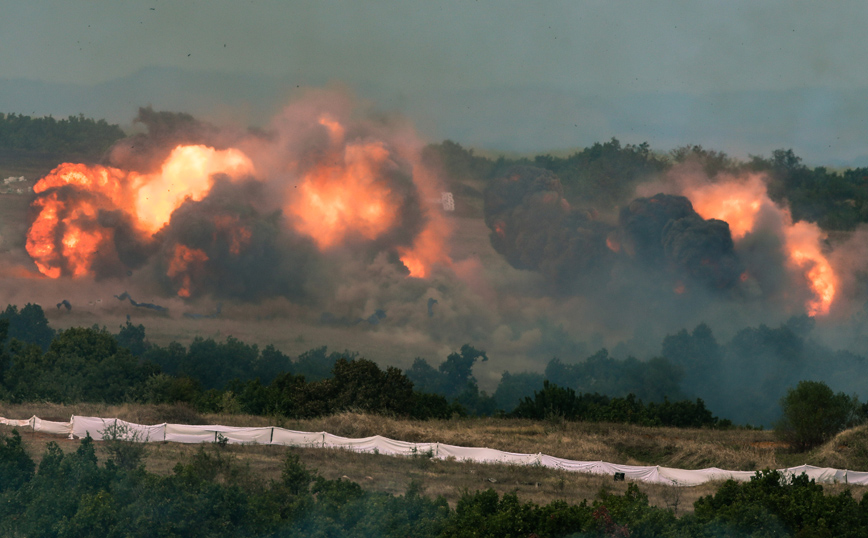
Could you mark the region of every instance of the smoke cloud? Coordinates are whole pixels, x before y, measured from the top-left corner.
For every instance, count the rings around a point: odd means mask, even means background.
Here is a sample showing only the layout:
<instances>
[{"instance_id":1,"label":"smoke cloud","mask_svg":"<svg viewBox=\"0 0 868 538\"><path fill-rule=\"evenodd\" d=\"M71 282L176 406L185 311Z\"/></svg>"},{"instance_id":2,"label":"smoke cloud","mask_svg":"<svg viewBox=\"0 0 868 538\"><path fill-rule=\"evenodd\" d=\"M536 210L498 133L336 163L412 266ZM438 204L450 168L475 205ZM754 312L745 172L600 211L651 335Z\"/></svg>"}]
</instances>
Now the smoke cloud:
<instances>
[{"instance_id":1,"label":"smoke cloud","mask_svg":"<svg viewBox=\"0 0 868 538\"><path fill-rule=\"evenodd\" d=\"M491 360L475 367L481 388L492 391L504 371L542 370L555 355L566 363L582 360L604 346L617 358L660 356L663 338L707 324L719 343L734 341L704 362L692 350L710 346L672 340L665 353L687 373L686 378L713 393L717 413L726 414L725 389L708 382L714 375L735 387L739 375L721 374L761 336L770 341L794 333L772 329L806 313L817 321L810 335L816 344L866 354L864 305L868 292L862 275L868 265L864 229L832 242L817 226L794 221L786 208L771 201L762 174L723 172L711 175L689 161L642 180L625 198L623 185L565 186L554 171L527 165L508 167L477 183L452 176L447 168L421 158L423 145L407 122L365 108L342 92L318 91L292 103L267 125L254 130L208 125L188 115L141 109L136 120L142 131L116 144L103 165L63 165L36 185L26 242L9 242L11 227L2 230L8 249L1 268L11 285L4 291L7 302L55 304L67 297L74 309L52 309L53 324L122 319L123 315L150 316L155 329L179 340L205 330L275 344L290 354L321 345L358 350L372 358L407 368L415 357L442 358L466 342L486 351ZM116 300L97 302L126 290L143 303L166 307L156 312ZM761 376L769 380L786 353L776 348ZM441 204L443 191L452 191L461 215L446 211ZM752 397L769 409L764 388L756 386ZM190 313L213 312L220 303L219 317ZM606 203L594 208L593 192ZM40 273L21 269L35 262ZM592 193L578 200L575 192Z\"/></svg>"}]
</instances>

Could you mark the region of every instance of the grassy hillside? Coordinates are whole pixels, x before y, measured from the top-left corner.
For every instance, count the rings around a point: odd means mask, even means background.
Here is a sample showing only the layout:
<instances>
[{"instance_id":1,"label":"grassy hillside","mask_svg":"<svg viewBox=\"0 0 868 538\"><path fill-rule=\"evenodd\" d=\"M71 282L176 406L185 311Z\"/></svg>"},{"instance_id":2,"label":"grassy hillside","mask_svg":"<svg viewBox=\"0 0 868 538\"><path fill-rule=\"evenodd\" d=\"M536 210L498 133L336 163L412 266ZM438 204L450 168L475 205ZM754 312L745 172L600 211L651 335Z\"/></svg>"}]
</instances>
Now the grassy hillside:
<instances>
[{"instance_id":1,"label":"grassy hillside","mask_svg":"<svg viewBox=\"0 0 868 538\"><path fill-rule=\"evenodd\" d=\"M239 415L200 415L183 406L111 406L87 404L66 406L48 404L12 405L0 405L0 415L19 419L35 414L43 419L68 420L71 414L116 417L139 423L165 422L249 426L275 425L301 431L324 431L348 437L362 437L377 434L401 440L438 442L466 446L484 446L508 451L530 453L542 452L555 456L579 460L602 460L614 463L692 468L715 467L738 470L755 470L807 464L863 470L868 469L868 426L842 432L834 440L810 453L794 454L775 440L771 431L737 430L728 431L650 428L625 425L527 421L489 418L436 421L412 421L349 413L311 420L297 420ZM304 463L329 479L347 477L369 490L402 494L413 480L421 483L427 495L442 495L453 505L464 492L492 488L501 493L516 492L522 500L545 504L558 499L574 502L594 498L602 488L623 494L627 485L606 476L592 476L541 468L431 460L425 457L401 458L326 449L310 449L257 446L208 446L206 450L220 451L262 477L278 478L286 450L297 452ZM675 509L680 513L688 512L697 498L715 492L719 485L712 483L692 488L676 488L658 485L639 485L655 506ZM201 447L170 443L149 445L146 467L151 472L170 473L175 464L196 452ZM25 433L24 440L32 457L38 461L48 441L58 442L65 451L73 451L80 442L42 434ZM843 485L824 486L827 493L836 493L849 488L858 500L868 488Z\"/></svg>"}]
</instances>

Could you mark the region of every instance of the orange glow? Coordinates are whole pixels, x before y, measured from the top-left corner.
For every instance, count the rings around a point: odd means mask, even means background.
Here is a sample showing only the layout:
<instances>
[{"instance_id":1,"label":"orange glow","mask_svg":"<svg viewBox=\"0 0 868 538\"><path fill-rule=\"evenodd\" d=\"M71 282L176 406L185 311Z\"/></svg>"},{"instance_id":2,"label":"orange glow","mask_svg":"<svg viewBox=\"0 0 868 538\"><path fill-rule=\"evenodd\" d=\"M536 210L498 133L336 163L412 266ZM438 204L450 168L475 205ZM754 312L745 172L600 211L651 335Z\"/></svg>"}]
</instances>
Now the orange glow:
<instances>
[{"instance_id":1,"label":"orange glow","mask_svg":"<svg viewBox=\"0 0 868 538\"><path fill-rule=\"evenodd\" d=\"M248 245L252 237L252 233L250 229L240 224L240 220L237 216L229 215L221 215L214 218L214 223L218 231L228 236L230 253L238 256L244 248Z\"/></svg>"},{"instance_id":2,"label":"orange glow","mask_svg":"<svg viewBox=\"0 0 868 538\"><path fill-rule=\"evenodd\" d=\"M187 199L200 200L211 190L213 174L224 173L235 179L253 173L253 163L242 153L236 149L220 150L200 145L176 147L162 166L159 173L144 175L109 167L71 163L62 163L33 187L38 196L31 205L38 212L28 231L25 248L42 274L51 278L58 278L64 274L80 277L91 273L91 267L100 249L113 239L113 231L98 224L99 210L122 210L142 232L152 235L168 223L172 213ZM250 230L229 225L230 249L236 254L250 238ZM70 196L59 196L62 188L71 189Z\"/></svg>"},{"instance_id":3,"label":"orange glow","mask_svg":"<svg viewBox=\"0 0 868 538\"><path fill-rule=\"evenodd\" d=\"M176 244L172 259L170 260L167 272L167 276L173 279L180 280L180 285L177 292L178 296L186 298L191 297L191 276L189 272L191 265L200 265L208 260L207 254L203 251L199 249L192 249L182 244Z\"/></svg>"},{"instance_id":4,"label":"orange glow","mask_svg":"<svg viewBox=\"0 0 868 538\"><path fill-rule=\"evenodd\" d=\"M320 249L327 249L342 243L350 235L355 234L369 240L375 239L389 229L395 222L399 207L390 190L380 178L390 160L388 151L381 143L373 142L350 143L340 152L320 163L303 177L298 196L288 208L288 213L294 217L296 229L314 239Z\"/></svg>"},{"instance_id":5,"label":"orange glow","mask_svg":"<svg viewBox=\"0 0 868 538\"><path fill-rule=\"evenodd\" d=\"M606 244L610 251L615 252L619 252L621 247L620 242L614 237L610 235L606 239Z\"/></svg>"},{"instance_id":6,"label":"orange glow","mask_svg":"<svg viewBox=\"0 0 868 538\"><path fill-rule=\"evenodd\" d=\"M83 164L63 163L34 185L34 192L41 195L31 205L38 213L28 232L25 248L41 273L50 278L60 278L65 268L74 276L87 275L90 264L104 241L111 239L111 232L95 224L100 206L118 206L124 203L124 171L96 165L91 167ZM93 201L59 196L57 191L47 192L65 187L94 195Z\"/></svg>"},{"instance_id":7,"label":"orange glow","mask_svg":"<svg viewBox=\"0 0 868 538\"><path fill-rule=\"evenodd\" d=\"M686 286L681 282L677 282L676 285L673 290L674 292L675 293L680 295L685 293L686 291Z\"/></svg>"},{"instance_id":8,"label":"orange glow","mask_svg":"<svg viewBox=\"0 0 868 538\"><path fill-rule=\"evenodd\" d=\"M67 266L74 277L86 276L89 272L90 266L103 241L111 239L109 230L96 228L86 230L79 226L79 222L89 223L95 221L97 217L97 211L92 205L81 201L69 214L63 221L65 228L61 242L62 246L62 254L66 261Z\"/></svg>"},{"instance_id":9,"label":"orange glow","mask_svg":"<svg viewBox=\"0 0 868 538\"><path fill-rule=\"evenodd\" d=\"M69 185L85 191L96 192L108 197L116 205L122 204L123 192L122 184L125 178L125 174L122 170L115 168L109 168L97 165L90 167L86 165L77 163L63 163L34 185L34 193L39 194L49 189Z\"/></svg>"},{"instance_id":10,"label":"orange glow","mask_svg":"<svg viewBox=\"0 0 868 538\"><path fill-rule=\"evenodd\" d=\"M765 184L759 175L749 175L746 180L708 184L697 187L688 187L684 194L689 198L695 209L703 218L714 218L727 222L734 240L740 239L754 228L757 215L765 203L771 204L771 200L767 196Z\"/></svg>"},{"instance_id":11,"label":"orange glow","mask_svg":"<svg viewBox=\"0 0 868 538\"><path fill-rule=\"evenodd\" d=\"M432 266L439 263L449 263L449 258L443 250L442 236L435 226L429 226L418 235L411 248L399 248L400 259L410 272L409 276L417 278L426 278L430 276Z\"/></svg>"},{"instance_id":12,"label":"orange glow","mask_svg":"<svg viewBox=\"0 0 868 538\"><path fill-rule=\"evenodd\" d=\"M768 196L763 178L752 173L745 178L687 187L683 191L693 204L695 210L705 219L713 218L723 220L729 224L733 239L737 241L755 229L758 213L763 209L776 213L782 223L782 241L790 266L804 274L814 297L806 302L805 309L810 316L827 315L836 295L838 279L831 265L822 251L821 244L826 237L816 224L804 222L793 223L789 210L778 208ZM745 272L740 280L744 281L749 277Z\"/></svg>"},{"instance_id":13,"label":"orange glow","mask_svg":"<svg viewBox=\"0 0 868 538\"><path fill-rule=\"evenodd\" d=\"M806 304L808 316L827 315L835 296L838 279L834 271L819 247L824 235L816 224L803 222L798 222L785 230L785 237L788 254L792 264L804 271L815 297Z\"/></svg>"},{"instance_id":14,"label":"orange glow","mask_svg":"<svg viewBox=\"0 0 868 538\"><path fill-rule=\"evenodd\" d=\"M219 150L201 145L176 147L162 166L158 174L140 176L132 175L132 182L138 187L135 200L135 210L141 227L150 233L154 233L164 226L169 220L173 211L187 199L198 201L205 197L212 187L212 175L220 173L236 178L252 174L254 169L251 161L241 152L235 149Z\"/></svg>"},{"instance_id":15,"label":"orange glow","mask_svg":"<svg viewBox=\"0 0 868 538\"><path fill-rule=\"evenodd\" d=\"M57 194L53 193L49 196L36 199L33 203L33 208L41 208L30 228L26 241L25 247L40 272L50 278L59 278L61 274L61 269L58 263L56 250L53 238L55 229L59 222L59 212L63 210L64 204L57 199Z\"/></svg>"}]
</instances>

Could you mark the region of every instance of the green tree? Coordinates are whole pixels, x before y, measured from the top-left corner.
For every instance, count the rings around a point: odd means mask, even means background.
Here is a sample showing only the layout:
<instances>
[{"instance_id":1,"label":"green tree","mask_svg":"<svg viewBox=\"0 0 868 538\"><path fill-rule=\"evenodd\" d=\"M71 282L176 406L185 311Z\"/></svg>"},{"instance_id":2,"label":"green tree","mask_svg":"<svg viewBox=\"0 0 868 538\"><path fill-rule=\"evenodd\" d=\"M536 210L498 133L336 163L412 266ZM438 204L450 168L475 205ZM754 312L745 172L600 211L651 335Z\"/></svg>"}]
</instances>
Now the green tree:
<instances>
[{"instance_id":1,"label":"green tree","mask_svg":"<svg viewBox=\"0 0 868 538\"><path fill-rule=\"evenodd\" d=\"M824 382L802 381L794 389L790 388L781 400L782 416L774 428L778 436L799 451L806 451L825 442L843 429L854 420L858 401L842 392L836 394Z\"/></svg>"},{"instance_id":2,"label":"green tree","mask_svg":"<svg viewBox=\"0 0 868 538\"><path fill-rule=\"evenodd\" d=\"M28 303L19 311L16 305L8 305L5 311L0 314L0 319L5 319L9 321L8 335L9 339L16 339L29 344L35 344L41 347L43 351L47 350L55 335L55 331L49 327L48 321L41 306L37 304Z\"/></svg>"},{"instance_id":3,"label":"green tree","mask_svg":"<svg viewBox=\"0 0 868 538\"><path fill-rule=\"evenodd\" d=\"M116 338L119 345L128 349L134 355L138 357L144 354L150 346L146 339L144 326L140 324L136 326L128 320L125 325L121 326Z\"/></svg>"},{"instance_id":4,"label":"green tree","mask_svg":"<svg viewBox=\"0 0 868 538\"><path fill-rule=\"evenodd\" d=\"M35 468L35 464L25 451L20 434L17 429L13 429L11 436L0 436L0 492L9 489L17 489L32 478Z\"/></svg>"}]
</instances>

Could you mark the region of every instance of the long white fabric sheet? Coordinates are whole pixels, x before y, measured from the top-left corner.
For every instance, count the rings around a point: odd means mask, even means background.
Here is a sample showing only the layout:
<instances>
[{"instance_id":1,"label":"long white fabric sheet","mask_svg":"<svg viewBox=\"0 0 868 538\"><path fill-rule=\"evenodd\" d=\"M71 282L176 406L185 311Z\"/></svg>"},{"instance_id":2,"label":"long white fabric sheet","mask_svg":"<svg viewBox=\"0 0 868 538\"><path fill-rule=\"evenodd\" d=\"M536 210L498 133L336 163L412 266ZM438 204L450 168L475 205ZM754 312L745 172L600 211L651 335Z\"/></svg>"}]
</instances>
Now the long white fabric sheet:
<instances>
[{"instance_id":1,"label":"long white fabric sheet","mask_svg":"<svg viewBox=\"0 0 868 538\"><path fill-rule=\"evenodd\" d=\"M478 447L463 447L439 443L414 443L390 439L378 435L364 438L347 438L324 432L300 432L277 427L236 427L216 425L188 425L174 424L142 425L111 418L73 416L68 423L43 420L35 416L29 419L19 420L0 417L0 425L22 428L28 427L37 432L80 438L90 435L94 440L102 440L106 434L113 434L132 441L149 442L211 443L224 441L231 444L252 444L346 449L357 452L399 456L429 457L433 459L548 467L572 472L607 475L622 473L630 480L676 486L695 486L711 481L735 480L748 481L756 473L748 471L733 471L714 468L687 470L656 466L636 466L615 464L599 461L575 461L542 454L523 454ZM806 475L817 482L826 484L841 483L868 485L868 472L864 472L802 465L778 470L788 476Z\"/></svg>"}]
</instances>

